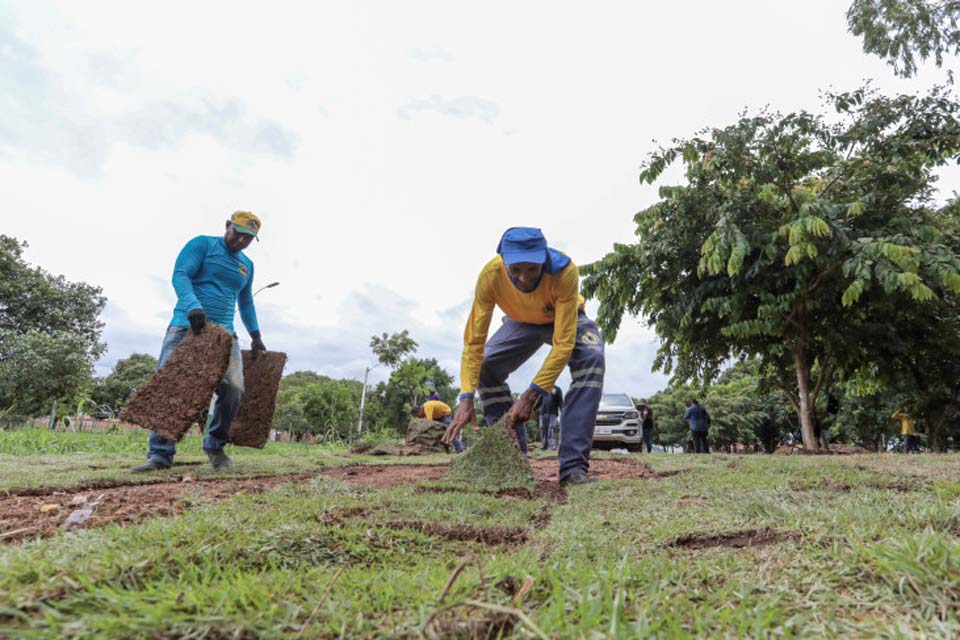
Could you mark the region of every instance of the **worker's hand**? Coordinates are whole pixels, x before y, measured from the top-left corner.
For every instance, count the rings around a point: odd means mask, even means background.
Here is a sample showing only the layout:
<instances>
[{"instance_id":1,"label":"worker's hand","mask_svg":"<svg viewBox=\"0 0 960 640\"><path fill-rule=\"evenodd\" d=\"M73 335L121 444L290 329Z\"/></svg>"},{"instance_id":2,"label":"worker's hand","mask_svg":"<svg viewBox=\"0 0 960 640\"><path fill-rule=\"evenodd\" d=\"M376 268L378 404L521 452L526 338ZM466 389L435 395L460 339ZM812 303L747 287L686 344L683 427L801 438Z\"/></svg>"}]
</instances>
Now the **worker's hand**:
<instances>
[{"instance_id":1,"label":"worker's hand","mask_svg":"<svg viewBox=\"0 0 960 640\"><path fill-rule=\"evenodd\" d=\"M476 423L476 415L473 398L462 398L458 404L454 416L441 439L443 443L450 445L454 439L458 436L463 427L472 422L475 430L479 429Z\"/></svg>"},{"instance_id":2,"label":"worker's hand","mask_svg":"<svg viewBox=\"0 0 960 640\"><path fill-rule=\"evenodd\" d=\"M261 334L259 330L250 333L251 339L251 344L252 358L256 359L261 352L266 352L267 350L261 338Z\"/></svg>"},{"instance_id":3,"label":"worker's hand","mask_svg":"<svg viewBox=\"0 0 960 640\"><path fill-rule=\"evenodd\" d=\"M187 317L194 335L199 335L207 323L207 318L203 309L194 309L187 314Z\"/></svg>"},{"instance_id":4,"label":"worker's hand","mask_svg":"<svg viewBox=\"0 0 960 640\"><path fill-rule=\"evenodd\" d=\"M516 425L524 423L530 419L533 413L534 405L540 394L536 389L528 388L514 403L508 411L506 415L506 425L508 429L512 431Z\"/></svg>"}]
</instances>

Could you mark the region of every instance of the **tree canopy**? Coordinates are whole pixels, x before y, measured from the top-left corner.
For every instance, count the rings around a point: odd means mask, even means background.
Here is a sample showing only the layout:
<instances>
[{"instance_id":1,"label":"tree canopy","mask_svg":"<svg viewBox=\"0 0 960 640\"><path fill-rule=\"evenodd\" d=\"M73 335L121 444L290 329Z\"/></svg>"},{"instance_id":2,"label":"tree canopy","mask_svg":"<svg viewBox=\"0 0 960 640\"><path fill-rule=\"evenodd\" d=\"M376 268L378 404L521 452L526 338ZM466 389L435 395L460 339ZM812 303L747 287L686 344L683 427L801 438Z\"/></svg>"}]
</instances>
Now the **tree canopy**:
<instances>
[{"instance_id":1,"label":"tree canopy","mask_svg":"<svg viewBox=\"0 0 960 640\"><path fill-rule=\"evenodd\" d=\"M44 412L54 399L72 399L90 383L93 364L107 346L99 341L102 325L99 315L105 303L100 288L81 282L70 282L62 276L54 276L40 268L29 266L22 257L27 244L0 234L0 412L11 412L21 415L37 415Z\"/></svg>"},{"instance_id":2,"label":"tree canopy","mask_svg":"<svg viewBox=\"0 0 960 640\"><path fill-rule=\"evenodd\" d=\"M663 340L654 366L675 374L675 380L711 380L731 358L757 357L778 381L800 417L805 447L814 448L813 425L816 398L837 372L852 372L877 356L873 340L892 313L929 323L933 305L953 304L960 291L960 245L952 205L938 208L934 201L935 169L960 157L960 127L956 97L939 88L924 96L880 97L866 89L827 97L838 115L833 119L808 113L744 115L729 127L704 131L652 154L641 171L641 180L652 184L672 162L683 162L687 184L660 187L660 201L636 215L638 243L618 245L597 263L585 267L584 292L601 300L598 322L612 341L624 314L643 314Z\"/></svg>"},{"instance_id":3,"label":"tree canopy","mask_svg":"<svg viewBox=\"0 0 960 640\"><path fill-rule=\"evenodd\" d=\"M91 399L99 405L109 407L114 415L119 414L120 410L134 392L141 386L150 379L157 368L158 361L154 356L147 354L140 354L134 353L116 363L112 372L103 378L96 381L91 394Z\"/></svg>"},{"instance_id":4,"label":"tree canopy","mask_svg":"<svg viewBox=\"0 0 960 640\"><path fill-rule=\"evenodd\" d=\"M937 67L943 66L944 54L960 54L960 0L854 0L847 13L848 27L851 33L863 39L863 48L866 53L878 55L893 67L895 74L902 77L911 77L917 73L917 58L922 62L932 57Z\"/></svg>"}]
</instances>

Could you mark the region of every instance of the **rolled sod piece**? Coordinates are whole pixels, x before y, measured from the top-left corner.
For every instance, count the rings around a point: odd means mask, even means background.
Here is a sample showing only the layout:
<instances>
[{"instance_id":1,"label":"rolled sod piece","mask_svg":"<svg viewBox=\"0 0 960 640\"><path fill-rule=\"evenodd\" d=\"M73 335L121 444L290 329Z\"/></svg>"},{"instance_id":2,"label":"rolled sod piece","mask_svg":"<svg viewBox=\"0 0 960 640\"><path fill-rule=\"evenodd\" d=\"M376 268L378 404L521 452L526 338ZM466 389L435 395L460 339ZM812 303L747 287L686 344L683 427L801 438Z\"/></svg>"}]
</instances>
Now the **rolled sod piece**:
<instances>
[{"instance_id":1,"label":"rolled sod piece","mask_svg":"<svg viewBox=\"0 0 960 640\"><path fill-rule=\"evenodd\" d=\"M448 445L442 443L441 440L446 430L446 426L442 423L424 418L412 418L409 422L405 440L406 444L418 446L422 452L427 453L431 452L446 453L448 450Z\"/></svg>"},{"instance_id":2,"label":"rolled sod piece","mask_svg":"<svg viewBox=\"0 0 960 640\"><path fill-rule=\"evenodd\" d=\"M499 488L529 486L534 482L533 472L511 433L506 429L505 420L501 419L493 425L481 428L479 439L463 453L454 458L450 465L448 477L451 481L484 488Z\"/></svg>"},{"instance_id":3,"label":"rolled sod piece","mask_svg":"<svg viewBox=\"0 0 960 640\"><path fill-rule=\"evenodd\" d=\"M244 396L230 430L230 441L233 445L260 448L264 447L269 438L275 408L278 389L286 359L286 354L281 352L263 352L253 359L251 350L242 351L244 385Z\"/></svg>"},{"instance_id":4,"label":"rolled sod piece","mask_svg":"<svg viewBox=\"0 0 960 640\"><path fill-rule=\"evenodd\" d=\"M190 331L159 370L133 396L122 411L120 419L153 431L173 441L178 441L200 417L223 378L228 367L233 337L221 326L209 322L198 337Z\"/></svg>"}]
</instances>

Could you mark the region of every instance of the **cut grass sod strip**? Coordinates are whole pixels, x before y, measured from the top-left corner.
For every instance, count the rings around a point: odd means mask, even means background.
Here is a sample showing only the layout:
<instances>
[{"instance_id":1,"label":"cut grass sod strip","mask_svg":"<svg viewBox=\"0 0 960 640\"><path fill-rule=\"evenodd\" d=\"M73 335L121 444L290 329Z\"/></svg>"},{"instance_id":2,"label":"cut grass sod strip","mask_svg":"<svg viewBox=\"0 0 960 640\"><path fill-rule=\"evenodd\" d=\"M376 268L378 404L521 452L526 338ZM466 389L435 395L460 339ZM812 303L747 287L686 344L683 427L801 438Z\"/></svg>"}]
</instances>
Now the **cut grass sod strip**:
<instances>
[{"instance_id":1,"label":"cut grass sod strip","mask_svg":"<svg viewBox=\"0 0 960 640\"><path fill-rule=\"evenodd\" d=\"M309 637L422 637L461 630L504 633L504 637L805 637L957 637L960 633L960 456L873 456L817 457L632 455L665 475L622 476L570 491L564 503L537 494L539 484L522 496L466 489L445 479L381 488L335 477L320 477L214 503L195 504L173 517L159 517L122 527L112 525L0 548L0 637L33 638L227 637L276 638ZM514 600L529 575L534 580L518 603ZM608 457L611 471L624 466Z\"/></svg>"},{"instance_id":2,"label":"cut grass sod strip","mask_svg":"<svg viewBox=\"0 0 960 640\"><path fill-rule=\"evenodd\" d=\"M533 473L525 457L518 447L515 440L507 430L504 418L492 425L481 429L481 434L475 443L463 453L455 457L451 465L449 477L451 481L474 487L487 488L528 487L533 485L534 478Z\"/></svg>"}]
</instances>

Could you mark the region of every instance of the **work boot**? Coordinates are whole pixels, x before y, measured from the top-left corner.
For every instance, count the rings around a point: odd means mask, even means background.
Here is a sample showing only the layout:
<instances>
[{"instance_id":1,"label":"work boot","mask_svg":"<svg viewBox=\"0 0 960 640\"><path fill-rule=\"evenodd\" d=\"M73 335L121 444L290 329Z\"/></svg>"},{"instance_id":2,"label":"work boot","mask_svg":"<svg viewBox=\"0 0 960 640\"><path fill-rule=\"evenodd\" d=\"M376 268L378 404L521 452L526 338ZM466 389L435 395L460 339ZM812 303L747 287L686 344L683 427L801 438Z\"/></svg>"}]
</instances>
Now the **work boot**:
<instances>
[{"instance_id":1,"label":"work boot","mask_svg":"<svg viewBox=\"0 0 960 640\"><path fill-rule=\"evenodd\" d=\"M143 473L152 471L168 469L170 467L154 459L150 459L145 463L128 469L130 473Z\"/></svg>"},{"instance_id":2,"label":"work boot","mask_svg":"<svg viewBox=\"0 0 960 640\"><path fill-rule=\"evenodd\" d=\"M580 472L576 472L560 481L561 488L562 487L583 485L597 482L596 478L589 476L585 473Z\"/></svg>"},{"instance_id":3,"label":"work boot","mask_svg":"<svg viewBox=\"0 0 960 640\"><path fill-rule=\"evenodd\" d=\"M215 469L224 469L232 466L232 460L221 450L219 451L207 451L205 452L211 465Z\"/></svg>"}]
</instances>

